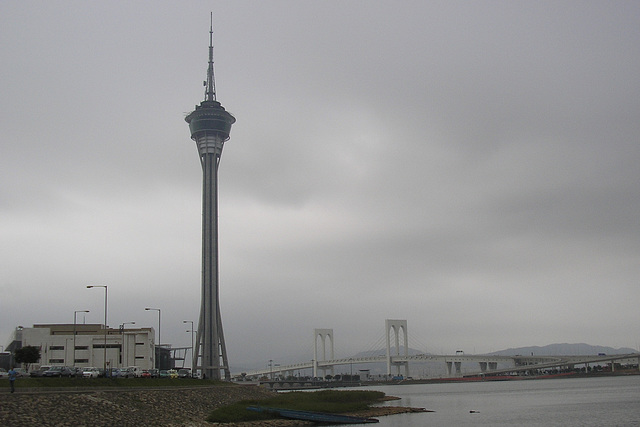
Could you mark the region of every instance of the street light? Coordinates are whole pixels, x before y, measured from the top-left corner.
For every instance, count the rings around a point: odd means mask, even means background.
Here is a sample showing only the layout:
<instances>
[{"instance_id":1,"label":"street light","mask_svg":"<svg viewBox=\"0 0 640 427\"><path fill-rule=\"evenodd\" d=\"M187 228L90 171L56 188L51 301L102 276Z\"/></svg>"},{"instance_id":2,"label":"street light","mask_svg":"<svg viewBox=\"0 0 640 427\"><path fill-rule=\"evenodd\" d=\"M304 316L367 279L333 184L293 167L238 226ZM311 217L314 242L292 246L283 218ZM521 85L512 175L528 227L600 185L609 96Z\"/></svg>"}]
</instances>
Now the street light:
<instances>
[{"instance_id":1,"label":"street light","mask_svg":"<svg viewBox=\"0 0 640 427\"><path fill-rule=\"evenodd\" d=\"M119 326L119 330L120 328L121 332L123 332L125 328L125 325L131 324L135 324L136 322L131 321L133 322L131 322L124 322Z\"/></svg>"},{"instance_id":2,"label":"street light","mask_svg":"<svg viewBox=\"0 0 640 427\"><path fill-rule=\"evenodd\" d=\"M107 340L107 299L108 301L107 294L107 285L87 285L87 288L97 288L99 287L104 288L105 294L105 298L104 321L104 355L103 368L106 376L106 370L107 362L106 358Z\"/></svg>"},{"instance_id":3,"label":"street light","mask_svg":"<svg viewBox=\"0 0 640 427\"><path fill-rule=\"evenodd\" d=\"M195 332L194 327L194 321L187 320L183 320L183 323L190 323L191 325L191 329L186 332L191 332L191 338L192 344L191 342L192 352L192 377L195 373L196 367L196 356L194 352L194 336Z\"/></svg>"},{"instance_id":4,"label":"street light","mask_svg":"<svg viewBox=\"0 0 640 427\"><path fill-rule=\"evenodd\" d=\"M88 310L77 310L79 311L74 311L73 342L73 362L72 364L75 368L76 359L75 354L76 356L76 333L77 313L81 312L86 313L91 312Z\"/></svg>"},{"instance_id":5,"label":"street light","mask_svg":"<svg viewBox=\"0 0 640 427\"><path fill-rule=\"evenodd\" d=\"M160 335L161 329L161 309L157 308L151 308L147 307L146 306L145 311L157 311L158 313L158 341L157 346L160 346L161 344L161 333Z\"/></svg>"},{"instance_id":6,"label":"street light","mask_svg":"<svg viewBox=\"0 0 640 427\"><path fill-rule=\"evenodd\" d=\"M128 346L125 346L124 334L125 326L125 325L130 324L134 325L136 323L132 321L133 322L123 322L119 327L121 335L122 345L125 351L124 354L124 360L126 361L128 360L127 356L127 352ZM126 365L121 362L122 367Z\"/></svg>"},{"instance_id":7,"label":"street light","mask_svg":"<svg viewBox=\"0 0 640 427\"><path fill-rule=\"evenodd\" d=\"M159 368L161 366L159 362L160 362L160 351L155 351L155 348L157 348L161 346L161 310L158 308L154 308L146 307L145 310L148 311L157 311L158 313L158 342L154 348L154 354L156 361L156 368Z\"/></svg>"}]
</instances>

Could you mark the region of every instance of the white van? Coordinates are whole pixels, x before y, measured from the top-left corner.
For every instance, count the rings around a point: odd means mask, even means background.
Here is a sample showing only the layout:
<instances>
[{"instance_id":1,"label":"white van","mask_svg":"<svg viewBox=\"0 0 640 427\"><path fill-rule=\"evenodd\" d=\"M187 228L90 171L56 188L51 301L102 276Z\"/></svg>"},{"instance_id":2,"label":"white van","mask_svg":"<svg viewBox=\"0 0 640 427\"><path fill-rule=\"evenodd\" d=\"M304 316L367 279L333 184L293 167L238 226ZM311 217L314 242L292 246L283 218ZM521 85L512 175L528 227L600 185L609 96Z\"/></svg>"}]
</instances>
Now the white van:
<instances>
[{"instance_id":1,"label":"white van","mask_svg":"<svg viewBox=\"0 0 640 427\"><path fill-rule=\"evenodd\" d=\"M133 372L136 378L141 377L142 373L143 370L140 367L136 366L130 366L126 368L128 371Z\"/></svg>"}]
</instances>

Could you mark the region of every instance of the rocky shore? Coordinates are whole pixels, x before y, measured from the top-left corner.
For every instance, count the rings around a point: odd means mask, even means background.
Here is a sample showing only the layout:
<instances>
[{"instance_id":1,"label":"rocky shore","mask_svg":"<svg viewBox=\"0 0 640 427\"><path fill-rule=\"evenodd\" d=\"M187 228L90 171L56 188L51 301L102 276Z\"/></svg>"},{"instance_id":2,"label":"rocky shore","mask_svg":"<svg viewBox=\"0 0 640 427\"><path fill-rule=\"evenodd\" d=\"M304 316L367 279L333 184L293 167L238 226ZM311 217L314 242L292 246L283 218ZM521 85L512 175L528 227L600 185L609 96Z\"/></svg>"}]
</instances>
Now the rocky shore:
<instances>
[{"instance_id":1,"label":"rocky shore","mask_svg":"<svg viewBox=\"0 0 640 427\"><path fill-rule=\"evenodd\" d=\"M218 407L246 399L257 399L269 397L273 393L259 387L227 386L210 387L149 389L141 390L130 389L110 390L41 391L35 392L21 391L11 394L7 392L0 400L0 425L7 426L157 426L212 426L204 421L209 412Z\"/></svg>"},{"instance_id":2,"label":"rocky shore","mask_svg":"<svg viewBox=\"0 0 640 427\"><path fill-rule=\"evenodd\" d=\"M256 386L230 386L184 388L99 390L27 391L19 391L13 394L3 393L0 403L0 425L16 427L23 426L138 426L172 426L199 427L216 425L203 421L212 410L241 400L267 398L275 393ZM418 410L404 407L380 407L371 409L365 413L353 414L364 416L381 416ZM260 426L291 426L314 425L310 423L289 420L260 421ZM259 425L254 423L239 423L235 426L254 426Z\"/></svg>"}]
</instances>

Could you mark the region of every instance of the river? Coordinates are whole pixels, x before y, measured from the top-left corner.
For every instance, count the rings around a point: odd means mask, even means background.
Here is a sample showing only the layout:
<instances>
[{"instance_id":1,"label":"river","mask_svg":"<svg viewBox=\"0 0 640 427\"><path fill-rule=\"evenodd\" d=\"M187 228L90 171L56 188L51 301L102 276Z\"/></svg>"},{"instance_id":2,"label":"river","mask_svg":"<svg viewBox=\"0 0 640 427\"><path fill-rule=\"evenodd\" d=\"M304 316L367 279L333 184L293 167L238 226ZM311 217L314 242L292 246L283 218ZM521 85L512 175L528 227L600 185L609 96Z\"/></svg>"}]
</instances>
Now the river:
<instances>
[{"instance_id":1,"label":"river","mask_svg":"<svg viewBox=\"0 0 640 427\"><path fill-rule=\"evenodd\" d=\"M380 390L390 396L398 396L401 400L385 402L382 406L403 406L420 407L436 411L425 413L412 413L381 417L378 426L408 427L463 426L560 426L564 427L579 426L640 426L640 375L628 376L480 382L402 385L379 385L363 388L369 390Z\"/></svg>"}]
</instances>

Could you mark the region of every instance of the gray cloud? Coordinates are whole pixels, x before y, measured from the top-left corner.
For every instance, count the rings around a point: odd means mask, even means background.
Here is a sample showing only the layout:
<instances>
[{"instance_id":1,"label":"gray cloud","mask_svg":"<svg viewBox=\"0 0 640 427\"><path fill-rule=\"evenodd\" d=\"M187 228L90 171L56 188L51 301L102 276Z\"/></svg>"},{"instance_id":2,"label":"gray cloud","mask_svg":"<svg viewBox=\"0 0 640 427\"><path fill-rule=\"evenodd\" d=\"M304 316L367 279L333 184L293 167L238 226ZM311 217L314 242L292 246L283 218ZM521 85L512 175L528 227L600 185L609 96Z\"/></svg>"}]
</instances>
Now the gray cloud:
<instances>
[{"instance_id":1,"label":"gray cloud","mask_svg":"<svg viewBox=\"0 0 640 427\"><path fill-rule=\"evenodd\" d=\"M638 135L640 40L637 5L629 2L533 2L463 2L286 2L222 4L213 11L218 99L237 119L220 166L221 295L225 333L232 363L310 356L312 328L335 328L337 351L347 354L371 347L382 336L384 318L407 318L412 340L431 351L487 351L514 346L569 342L636 347L638 262ZM152 10L124 2L102 4L42 3L4 5L0 20L0 70L2 155L0 159L0 333L6 337L16 324L68 322L74 310L91 309L87 322L101 322L101 296L84 288L87 283L109 284L111 324L129 321L155 326L155 318L142 310L149 305L163 307L163 335L179 346L191 342L180 321L198 316L200 257L200 166L183 117L200 101L207 57L208 3L159 4Z\"/></svg>"}]
</instances>

